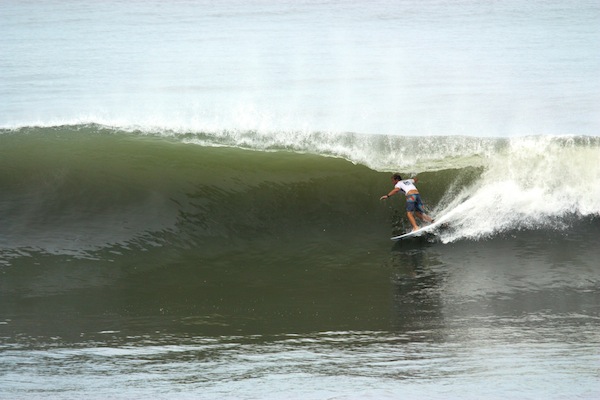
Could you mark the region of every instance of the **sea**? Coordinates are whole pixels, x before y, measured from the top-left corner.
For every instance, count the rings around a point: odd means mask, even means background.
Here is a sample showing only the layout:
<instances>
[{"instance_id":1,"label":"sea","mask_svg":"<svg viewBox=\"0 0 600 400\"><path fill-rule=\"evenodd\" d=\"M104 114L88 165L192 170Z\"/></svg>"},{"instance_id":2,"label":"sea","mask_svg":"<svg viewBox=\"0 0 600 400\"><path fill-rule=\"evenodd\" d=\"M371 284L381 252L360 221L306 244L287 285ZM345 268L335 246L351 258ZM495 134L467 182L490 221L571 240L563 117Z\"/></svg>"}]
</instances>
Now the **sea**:
<instances>
[{"instance_id":1,"label":"sea","mask_svg":"<svg viewBox=\"0 0 600 400\"><path fill-rule=\"evenodd\" d=\"M0 9L0 399L257 399L328 400L369 399L599 399L600 390L600 4L597 0L378 0L366 1L322 0L1 0ZM389 238L409 230L403 195L379 200L392 189L392 173L415 178L428 214L444 223L432 234L396 242Z\"/></svg>"}]
</instances>

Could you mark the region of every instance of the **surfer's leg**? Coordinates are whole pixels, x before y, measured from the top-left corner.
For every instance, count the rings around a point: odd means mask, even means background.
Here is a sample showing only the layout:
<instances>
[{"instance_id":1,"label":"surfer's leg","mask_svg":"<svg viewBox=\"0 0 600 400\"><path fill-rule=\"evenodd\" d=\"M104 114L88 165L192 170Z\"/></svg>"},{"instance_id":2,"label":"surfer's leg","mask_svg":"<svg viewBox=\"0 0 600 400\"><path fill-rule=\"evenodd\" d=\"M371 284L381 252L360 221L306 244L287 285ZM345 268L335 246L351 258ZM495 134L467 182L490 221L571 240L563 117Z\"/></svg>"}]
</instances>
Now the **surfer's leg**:
<instances>
[{"instance_id":1,"label":"surfer's leg","mask_svg":"<svg viewBox=\"0 0 600 400\"><path fill-rule=\"evenodd\" d=\"M416 201L417 195L408 195L406 198L406 206L407 216L413 228L413 232L419 229L419 227L416 222L414 215L414 213L416 210Z\"/></svg>"},{"instance_id":2,"label":"surfer's leg","mask_svg":"<svg viewBox=\"0 0 600 400\"><path fill-rule=\"evenodd\" d=\"M422 212L415 212L416 216L422 220L427 221L425 222L433 223L434 221L433 219L426 214Z\"/></svg>"},{"instance_id":3,"label":"surfer's leg","mask_svg":"<svg viewBox=\"0 0 600 400\"><path fill-rule=\"evenodd\" d=\"M407 211L407 216L413 228L413 231L415 231L419 229L419 226L418 226L414 217L413 212Z\"/></svg>"},{"instance_id":4,"label":"surfer's leg","mask_svg":"<svg viewBox=\"0 0 600 400\"><path fill-rule=\"evenodd\" d=\"M421 218L420 219L430 223L434 222L432 221L434 220L425 213L423 204L421 199L419 195L417 195L415 201L414 209L415 209L417 217Z\"/></svg>"}]
</instances>

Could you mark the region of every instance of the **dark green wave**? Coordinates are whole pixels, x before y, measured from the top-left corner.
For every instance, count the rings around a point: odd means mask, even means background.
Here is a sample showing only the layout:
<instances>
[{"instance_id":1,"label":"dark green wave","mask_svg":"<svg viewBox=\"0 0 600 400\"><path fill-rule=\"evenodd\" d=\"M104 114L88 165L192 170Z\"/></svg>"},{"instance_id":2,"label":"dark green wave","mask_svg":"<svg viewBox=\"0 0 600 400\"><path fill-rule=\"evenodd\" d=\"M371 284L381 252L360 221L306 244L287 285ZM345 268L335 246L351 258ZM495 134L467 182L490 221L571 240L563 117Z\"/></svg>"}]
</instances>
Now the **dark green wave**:
<instances>
[{"instance_id":1,"label":"dark green wave","mask_svg":"<svg viewBox=\"0 0 600 400\"><path fill-rule=\"evenodd\" d=\"M92 255L104 249L129 249L146 250L163 246L194 247L209 252L232 244L245 245L259 241L276 243L285 240L310 242L318 240L337 240L341 237L387 237L397 209L403 209L400 200L383 204L378 198L391 189L390 174L354 164L343 159L282 151L264 152L225 147L209 147L183 143L174 138L152 136L87 126L83 127L31 128L0 134L0 184L3 189L0 195L1 245L5 252L23 249L55 254ZM423 196L433 208L451 182L466 174L464 170L445 170L420 176Z\"/></svg>"}]
</instances>

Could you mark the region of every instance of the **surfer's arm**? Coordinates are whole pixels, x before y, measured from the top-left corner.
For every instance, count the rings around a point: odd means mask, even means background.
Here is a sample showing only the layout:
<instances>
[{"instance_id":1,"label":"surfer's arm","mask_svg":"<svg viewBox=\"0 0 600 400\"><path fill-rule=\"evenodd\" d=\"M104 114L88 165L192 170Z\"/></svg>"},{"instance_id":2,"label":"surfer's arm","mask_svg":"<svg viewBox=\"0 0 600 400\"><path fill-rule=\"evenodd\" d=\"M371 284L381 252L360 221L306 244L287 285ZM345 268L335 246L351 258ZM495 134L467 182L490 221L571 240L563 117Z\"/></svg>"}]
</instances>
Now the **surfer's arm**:
<instances>
[{"instance_id":1,"label":"surfer's arm","mask_svg":"<svg viewBox=\"0 0 600 400\"><path fill-rule=\"evenodd\" d=\"M385 195L380 198L380 200L386 199L390 197L400 191L400 189L398 188L394 188L389 194Z\"/></svg>"}]
</instances>

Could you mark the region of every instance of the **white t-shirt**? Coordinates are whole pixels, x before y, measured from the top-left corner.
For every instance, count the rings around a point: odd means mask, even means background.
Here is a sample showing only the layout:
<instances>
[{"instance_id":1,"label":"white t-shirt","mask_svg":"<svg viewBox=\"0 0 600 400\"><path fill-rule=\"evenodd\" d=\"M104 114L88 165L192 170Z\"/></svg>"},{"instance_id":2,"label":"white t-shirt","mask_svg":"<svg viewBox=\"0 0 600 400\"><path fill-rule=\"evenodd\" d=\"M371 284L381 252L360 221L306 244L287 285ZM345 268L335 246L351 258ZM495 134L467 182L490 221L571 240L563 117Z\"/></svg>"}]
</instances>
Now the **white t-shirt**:
<instances>
[{"instance_id":1,"label":"white t-shirt","mask_svg":"<svg viewBox=\"0 0 600 400\"><path fill-rule=\"evenodd\" d=\"M414 179L406 179L408 180L398 181L395 186L395 187L400 189L405 194L412 190L417 190L416 186L414 184Z\"/></svg>"}]
</instances>

